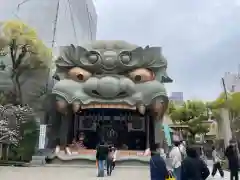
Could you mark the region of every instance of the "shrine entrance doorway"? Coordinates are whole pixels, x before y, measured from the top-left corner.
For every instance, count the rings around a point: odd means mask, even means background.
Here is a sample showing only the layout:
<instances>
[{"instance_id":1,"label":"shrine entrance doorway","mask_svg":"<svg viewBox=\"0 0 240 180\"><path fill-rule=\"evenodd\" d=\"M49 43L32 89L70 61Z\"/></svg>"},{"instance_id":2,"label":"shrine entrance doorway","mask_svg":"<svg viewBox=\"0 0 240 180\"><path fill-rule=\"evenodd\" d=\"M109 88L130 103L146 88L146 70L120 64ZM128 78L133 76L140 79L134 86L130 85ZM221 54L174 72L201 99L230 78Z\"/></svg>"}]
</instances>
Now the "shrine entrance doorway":
<instances>
[{"instance_id":1,"label":"shrine entrance doorway","mask_svg":"<svg viewBox=\"0 0 240 180\"><path fill-rule=\"evenodd\" d=\"M131 110L111 109L88 109L76 114L75 115L74 121L72 129L72 133L73 137L71 138L77 137L80 132L84 133L86 138L85 142L87 149L95 149L98 144L102 141L106 142L113 145L119 149L138 150L144 150L146 147L147 136L146 135L146 120L147 116L142 116L138 113Z\"/></svg>"}]
</instances>

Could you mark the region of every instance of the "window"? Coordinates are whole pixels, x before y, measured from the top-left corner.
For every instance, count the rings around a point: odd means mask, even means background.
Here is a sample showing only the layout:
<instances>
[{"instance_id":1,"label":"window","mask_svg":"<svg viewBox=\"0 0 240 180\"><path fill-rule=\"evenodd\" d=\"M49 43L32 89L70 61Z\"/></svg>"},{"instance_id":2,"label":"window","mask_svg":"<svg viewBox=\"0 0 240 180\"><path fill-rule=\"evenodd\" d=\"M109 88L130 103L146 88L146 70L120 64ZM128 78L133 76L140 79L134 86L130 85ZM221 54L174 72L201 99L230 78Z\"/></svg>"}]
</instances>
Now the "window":
<instances>
[{"instance_id":1,"label":"window","mask_svg":"<svg viewBox=\"0 0 240 180\"><path fill-rule=\"evenodd\" d=\"M106 120L110 120L110 116L104 116L104 122Z\"/></svg>"},{"instance_id":2,"label":"window","mask_svg":"<svg viewBox=\"0 0 240 180\"><path fill-rule=\"evenodd\" d=\"M114 122L115 120L118 121L121 119L120 116L114 116Z\"/></svg>"}]
</instances>

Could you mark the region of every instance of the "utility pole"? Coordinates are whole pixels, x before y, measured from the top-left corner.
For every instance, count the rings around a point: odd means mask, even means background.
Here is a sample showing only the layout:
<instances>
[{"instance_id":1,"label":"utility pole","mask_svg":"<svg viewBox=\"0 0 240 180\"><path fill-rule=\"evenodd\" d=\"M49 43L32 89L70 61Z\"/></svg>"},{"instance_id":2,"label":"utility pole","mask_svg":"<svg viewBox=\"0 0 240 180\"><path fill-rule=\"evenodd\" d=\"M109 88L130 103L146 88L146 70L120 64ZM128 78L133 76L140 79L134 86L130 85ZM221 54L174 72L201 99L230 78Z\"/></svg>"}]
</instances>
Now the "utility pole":
<instances>
[{"instance_id":1,"label":"utility pole","mask_svg":"<svg viewBox=\"0 0 240 180\"><path fill-rule=\"evenodd\" d=\"M230 125L231 132L233 140L236 141L236 145L237 153L239 154L238 142L235 135L233 128L233 118L231 110L229 107L228 102L229 104L228 100L229 100L227 91L225 81L223 77L222 79L222 83L224 91L226 103L227 103L227 109L229 117Z\"/></svg>"},{"instance_id":2,"label":"utility pole","mask_svg":"<svg viewBox=\"0 0 240 180\"><path fill-rule=\"evenodd\" d=\"M221 78L224 92L226 102L227 100L228 102L228 98L226 86L224 78Z\"/></svg>"},{"instance_id":3,"label":"utility pole","mask_svg":"<svg viewBox=\"0 0 240 180\"><path fill-rule=\"evenodd\" d=\"M232 128L232 118L231 114L230 109L228 106L229 101L228 103L229 98L228 97L228 93L226 87L225 81L223 77L222 79L222 83L224 92L225 98L227 104L227 108L229 116L230 125L231 129L232 137L234 137L233 134L234 134Z\"/></svg>"}]
</instances>

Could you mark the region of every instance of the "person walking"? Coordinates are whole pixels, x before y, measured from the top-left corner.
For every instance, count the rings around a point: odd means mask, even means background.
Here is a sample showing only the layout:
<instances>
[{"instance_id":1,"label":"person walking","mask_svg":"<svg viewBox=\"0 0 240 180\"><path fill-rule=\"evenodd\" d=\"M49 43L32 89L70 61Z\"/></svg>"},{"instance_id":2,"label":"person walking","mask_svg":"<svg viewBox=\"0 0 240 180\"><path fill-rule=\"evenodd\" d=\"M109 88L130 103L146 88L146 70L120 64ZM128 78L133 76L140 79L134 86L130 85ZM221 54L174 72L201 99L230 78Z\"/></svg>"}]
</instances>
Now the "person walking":
<instances>
[{"instance_id":1,"label":"person walking","mask_svg":"<svg viewBox=\"0 0 240 180\"><path fill-rule=\"evenodd\" d=\"M181 176L180 180L206 180L210 173L208 168L205 162L199 157L197 152L194 148L188 147L186 150L187 157L182 161L181 168Z\"/></svg>"},{"instance_id":2,"label":"person walking","mask_svg":"<svg viewBox=\"0 0 240 180\"><path fill-rule=\"evenodd\" d=\"M181 174L181 163L183 159L184 156L181 151L180 146L179 148L180 143L181 142L177 141L175 143L174 141L174 146L171 151L170 150L169 156L172 162L172 166L174 175L176 178L176 180L180 180Z\"/></svg>"},{"instance_id":3,"label":"person walking","mask_svg":"<svg viewBox=\"0 0 240 180\"><path fill-rule=\"evenodd\" d=\"M165 153L163 148L160 148L160 156L164 159L162 160L166 161L167 157L166 153Z\"/></svg>"},{"instance_id":4,"label":"person walking","mask_svg":"<svg viewBox=\"0 0 240 180\"><path fill-rule=\"evenodd\" d=\"M113 171L115 169L117 156L117 150L114 146L113 148L113 156L112 169Z\"/></svg>"},{"instance_id":5,"label":"person walking","mask_svg":"<svg viewBox=\"0 0 240 180\"><path fill-rule=\"evenodd\" d=\"M107 160L107 175L110 176L111 176L112 170L113 164L112 166L113 162L112 164L113 160L113 153L114 153L112 148L110 146L109 148Z\"/></svg>"},{"instance_id":6,"label":"person walking","mask_svg":"<svg viewBox=\"0 0 240 180\"><path fill-rule=\"evenodd\" d=\"M199 151L200 155L200 157L206 164L207 162L207 158L205 154L205 151L203 146L200 147L200 153Z\"/></svg>"},{"instance_id":7,"label":"person walking","mask_svg":"<svg viewBox=\"0 0 240 180\"><path fill-rule=\"evenodd\" d=\"M180 141L180 146L179 144L180 151L181 151L184 158L186 157L186 142L184 141Z\"/></svg>"},{"instance_id":8,"label":"person walking","mask_svg":"<svg viewBox=\"0 0 240 180\"><path fill-rule=\"evenodd\" d=\"M96 155L97 164L98 172L98 177L104 177L104 168L105 160L107 159L108 153L108 147L105 146L104 142L101 142L97 148Z\"/></svg>"},{"instance_id":9,"label":"person walking","mask_svg":"<svg viewBox=\"0 0 240 180\"><path fill-rule=\"evenodd\" d=\"M239 180L238 169L239 171L239 162L236 144L233 140L230 140L230 145L226 148L225 155L226 156L228 160L228 164L230 172L230 180Z\"/></svg>"},{"instance_id":10,"label":"person walking","mask_svg":"<svg viewBox=\"0 0 240 180\"><path fill-rule=\"evenodd\" d=\"M224 173L222 169L221 162L221 160L218 153L217 152L215 147L213 145L212 149L212 153L213 165L212 174L211 172L212 177L214 177L217 171L218 170L222 178L224 177Z\"/></svg>"},{"instance_id":11,"label":"person walking","mask_svg":"<svg viewBox=\"0 0 240 180\"><path fill-rule=\"evenodd\" d=\"M166 180L164 179L168 178L169 173L168 172L165 161L164 160L160 155L159 152L152 152L151 155L152 155L150 159L150 174L151 180Z\"/></svg>"}]
</instances>

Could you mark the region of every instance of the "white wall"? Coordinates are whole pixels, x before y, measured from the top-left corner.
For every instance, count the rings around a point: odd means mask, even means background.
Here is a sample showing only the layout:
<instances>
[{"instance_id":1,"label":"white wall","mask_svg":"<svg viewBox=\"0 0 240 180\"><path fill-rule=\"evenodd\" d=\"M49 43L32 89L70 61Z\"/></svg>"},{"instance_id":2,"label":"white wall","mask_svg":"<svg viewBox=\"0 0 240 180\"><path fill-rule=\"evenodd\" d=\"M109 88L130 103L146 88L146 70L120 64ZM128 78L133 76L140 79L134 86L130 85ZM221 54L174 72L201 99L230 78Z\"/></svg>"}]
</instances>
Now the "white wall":
<instances>
[{"instance_id":1,"label":"white wall","mask_svg":"<svg viewBox=\"0 0 240 180\"><path fill-rule=\"evenodd\" d=\"M221 136L224 140L224 144L226 148L227 147L229 143L229 140L233 139L232 138L232 134L231 130L229 117L229 113L227 109L221 108L223 109L220 109L221 120L219 122L219 132L220 138Z\"/></svg>"},{"instance_id":2,"label":"white wall","mask_svg":"<svg viewBox=\"0 0 240 180\"><path fill-rule=\"evenodd\" d=\"M225 84L227 91L234 92L240 92L240 78L238 74L239 73L228 73L230 72L226 73L225 74L224 76Z\"/></svg>"},{"instance_id":3,"label":"white wall","mask_svg":"<svg viewBox=\"0 0 240 180\"><path fill-rule=\"evenodd\" d=\"M61 46L71 44L81 44L87 42L87 41L96 39L97 20L97 16L95 8L93 4L92 0L70 0L70 6L69 8L68 0L60 0L60 4L58 21L56 37L56 46ZM2 5L0 6L1 14L5 14L0 16L0 20L4 20L14 18L19 18L27 23L36 29L41 39L43 39L48 46L51 46L51 42L53 38L53 34L54 22L56 15L57 8L57 4L58 0L31 0L26 3L20 6L19 11L17 5L24 0L11 0L11 2L4 2L4 9ZM72 23L71 18L71 13L72 12L73 19L74 23ZM76 36L74 34L74 30L73 26L75 26ZM71 11L70 10L71 6Z\"/></svg>"}]
</instances>

